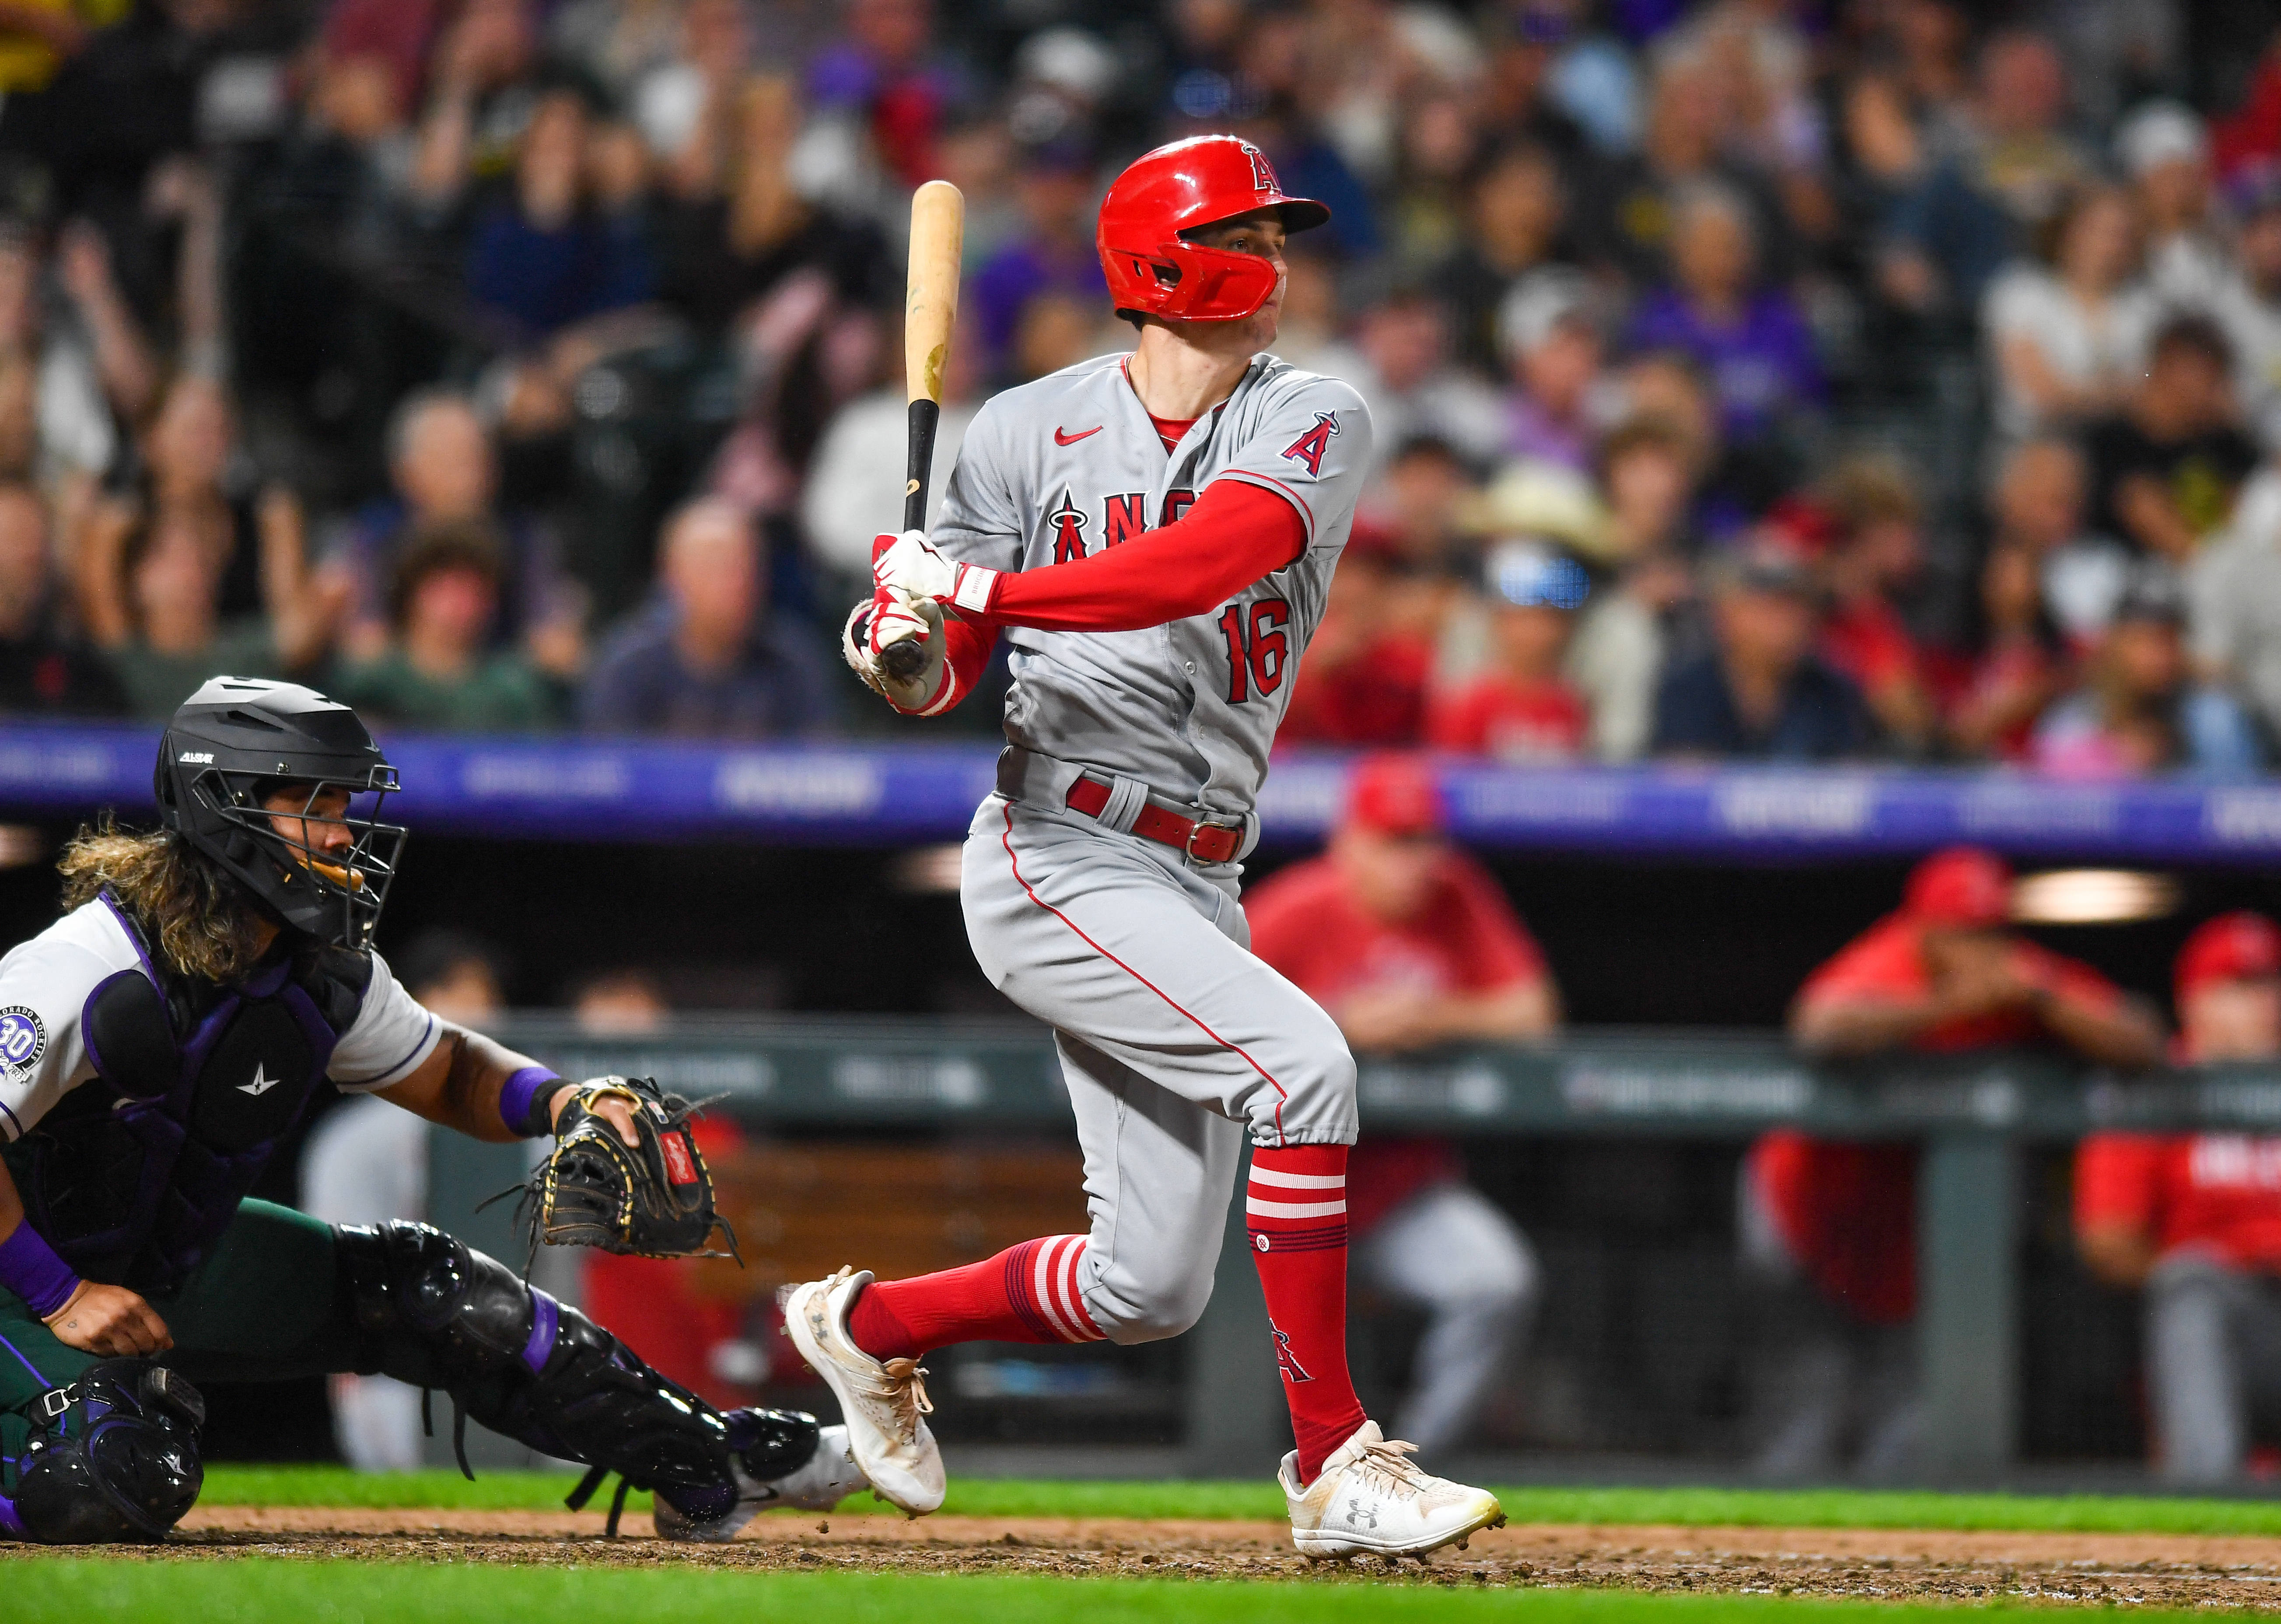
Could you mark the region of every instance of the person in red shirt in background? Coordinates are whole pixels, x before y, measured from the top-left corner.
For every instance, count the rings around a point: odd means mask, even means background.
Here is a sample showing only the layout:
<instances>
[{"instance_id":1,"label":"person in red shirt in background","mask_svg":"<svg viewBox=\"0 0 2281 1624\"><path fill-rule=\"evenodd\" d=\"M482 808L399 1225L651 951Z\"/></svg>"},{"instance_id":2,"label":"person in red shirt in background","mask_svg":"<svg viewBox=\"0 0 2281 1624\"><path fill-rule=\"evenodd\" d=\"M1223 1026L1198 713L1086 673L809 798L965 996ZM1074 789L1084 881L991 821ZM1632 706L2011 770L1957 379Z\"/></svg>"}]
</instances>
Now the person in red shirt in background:
<instances>
[{"instance_id":1,"label":"person in red shirt in background","mask_svg":"<svg viewBox=\"0 0 2281 1624\"><path fill-rule=\"evenodd\" d=\"M2076 1163L2074 1224L2079 1252L2092 1272L2112 1286L2145 1291L2145 1358L2158 1470L2166 1481L2179 1487L2217 1488L2238 1483L2249 1451L2253 1416L2269 1419L2281 1406L2281 1138L2232 1135L2100 1133L2083 1141ZM2208 921L2188 939L2176 964L2177 1060L2186 1064L2281 1060L2281 932L2263 916L2240 911Z\"/></svg>"},{"instance_id":2,"label":"person in red shirt in background","mask_svg":"<svg viewBox=\"0 0 2281 1624\"><path fill-rule=\"evenodd\" d=\"M1254 952L1329 1010L1357 1053L1404 1052L1458 1042L1511 1042L1549 1037L1559 1025L1558 997L1541 953L1491 876L1447 840L1440 794L1426 769L1412 758L1382 754L1358 765L1326 854L1279 871L1244 899ZM1373 1135L1366 1120L1347 1173L1354 1274L1385 1296L1424 1308L1431 1319L1414 1361L1415 1383L1392 1428L1424 1450L1456 1446L1524 1331L1538 1295L1539 1265L1525 1237L1504 1212L1464 1183L1464 1163L1448 1141Z\"/></svg>"},{"instance_id":3,"label":"person in red shirt in background","mask_svg":"<svg viewBox=\"0 0 2281 1624\"><path fill-rule=\"evenodd\" d=\"M1435 697L1429 714L1428 741L1436 748L1525 763L1573 760L1582 752L1592 719L1583 701L1560 674L1577 610L1590 591L1581 565L1540 543L1516 540L1496 546L1485 559L1484 583L1491 607L1491 662L1473 680Z\"/></svg>"},{"instance_id":4,"label":"person in red shirt in background","mask_svg":"<svg viewBox=\"0 0 2281 1624\"><path fill-rule=\"evenodd\" d=\"M1324 616L1299 666L1294 691L1275 742L1368 747L1403 747L1420 744L1424 737L1427 685L1434 657L1433 643L1415 627L1410 589L1416 572L1391 532L1357 521L1331 584Z\"/></svg>"},{"instance_id":5,"label":"person in red shirt in background","mask_svg":"<svg viewBox=\"0 0 2281 1624\"><path fill-rule=\"evenodd\" d=\"M1906 468L1883 457L1858 457L1838 466L1824 496L1833 532L1821 570L1829 598L1821 651L1825 661L1854 680L1883 734L1906 754L1921 755L1932 746L1938 719L1921 647L1895 602L1921 572L1924 559L1917 497Z\"/></svg>"},{"instance_id":6,"label":"person in red shirt in background","mask_svg":"<svg viewBox=\"0 0 2281 1624\"><path fill-rule=\"evenodd\" d=\"M1773 1288L1772 1319L1788 1331L1782 1357L1767 1363L1757 1468L1768 1477L1827 1477L1851 1456L1863 1476L1887 1479L1906 1471L1919 1421L1910 1322L1915 1311L1915 1183L1919 1151L1913 1143L1838 1143L1780 1129L1762 1136L1744 1159L1741 1213L1745 1265ZM1791 1038L1810 1056L1855 1056L1897 1051L1947 1053L2022 1045L2053 1045L2114 1066L2145 1066L2161 1058L2161 1030L2152 1014L2087 965L2045 950L2010 931L2011 871L1995 854L1958 847L1930 855L1908 877L1902 904L1813 973L1792 1004Z\"/></svg>"},{"instance_id":7,"label":"person in red shirt in background","mask_svg":"<svg viewBox=\"0 0 2281 1624\"><path fill-rule=\"evenodd\" d=\"M703 1260L616 1255L591 1249L584 1256L581 1283L585 1312L641 1351L653 1365L715 1404L746 1404L769 1374L768 1338L748 1325L748 1309L739 1302L703 1289L708 1266ZM582 1033L611 1037L641 1037L661 1031L671 1016L670 1005L654 978L637 967L602 971L581 980L572 998L573 1015ZM697 1117L692 1125L699 1149L715 1168L726 1167L746 1145L746 1138L733 1119L715 1110Z\"/></svg>"}]
</instances>

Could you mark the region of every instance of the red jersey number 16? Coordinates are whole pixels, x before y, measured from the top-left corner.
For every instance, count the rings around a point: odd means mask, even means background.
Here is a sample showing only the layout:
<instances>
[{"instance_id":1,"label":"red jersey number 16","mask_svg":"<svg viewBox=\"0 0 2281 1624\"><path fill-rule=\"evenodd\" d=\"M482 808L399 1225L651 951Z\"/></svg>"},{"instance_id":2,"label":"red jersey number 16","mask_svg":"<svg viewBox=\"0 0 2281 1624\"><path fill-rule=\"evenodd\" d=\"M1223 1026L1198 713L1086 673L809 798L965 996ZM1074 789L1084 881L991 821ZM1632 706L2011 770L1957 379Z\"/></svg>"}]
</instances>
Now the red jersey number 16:
<instances>
[{"instance_id":1,"label":"red jersey number 16","mask_svg":"<svg viewBox=\"0 0 2281 1624\"><path fill-rule=\"evenodd\" d=\"M1239 602L1229 605L1217 622L1226 638L1231 668L1228 698L1231 704L1244 704L1255 692L1264 700L1282 684L1287 662L1287 643L1283 629L1290 619L1287 601L1279 598L1249 603Z\"/></svg>"}]
</instances>

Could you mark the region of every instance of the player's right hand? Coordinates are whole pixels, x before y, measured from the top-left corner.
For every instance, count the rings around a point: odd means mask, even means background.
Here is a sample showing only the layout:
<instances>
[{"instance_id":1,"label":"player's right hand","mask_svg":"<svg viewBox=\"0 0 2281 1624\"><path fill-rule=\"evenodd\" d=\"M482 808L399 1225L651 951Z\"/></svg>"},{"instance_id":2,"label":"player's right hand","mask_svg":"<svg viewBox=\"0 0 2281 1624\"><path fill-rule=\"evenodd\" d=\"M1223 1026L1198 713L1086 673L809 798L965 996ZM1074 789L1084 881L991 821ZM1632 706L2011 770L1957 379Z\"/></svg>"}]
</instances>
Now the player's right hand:
<instances>
[{"instance_id":1,"label":"player's right hand","mask_svg":"<svg viewBox=\"0 0 2281 1624\"><path fill-rule=\"evenodd\" d=\"M939 695L948 678L942 609L931 599L910 600L893 592L883 590L854 607L843 630L843 658L865 684L898 709L911 714L924 713ZM892 643L916 641L927 656L919 669L906 678L890 674L880 656Z\"/></svg>"},{"instance_id":2,"label":"player's right hand","mask_svg":"<svg viewBox=\"0 0 2281 1624\"><path fill-rule=\"evenodd\" d=\"M67 1301L43 1321L58 1341L77 1350L110 1357L151 1357L174 1345L164 1320L140 1295L122 1287L83 1280Z\"/></svg>"}]
</instances>

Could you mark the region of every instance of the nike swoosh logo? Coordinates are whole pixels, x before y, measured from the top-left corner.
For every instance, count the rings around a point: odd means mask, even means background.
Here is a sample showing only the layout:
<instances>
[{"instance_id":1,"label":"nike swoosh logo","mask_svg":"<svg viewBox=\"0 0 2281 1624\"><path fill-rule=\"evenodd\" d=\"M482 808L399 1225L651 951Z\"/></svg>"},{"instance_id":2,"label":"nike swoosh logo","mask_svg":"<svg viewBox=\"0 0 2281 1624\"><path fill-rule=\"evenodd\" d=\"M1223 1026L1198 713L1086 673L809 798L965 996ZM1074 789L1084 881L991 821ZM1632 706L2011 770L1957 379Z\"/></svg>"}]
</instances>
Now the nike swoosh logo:
<instances>
[{"instance_id":1,"label":"nike swoosh logo","mask_svg":"<svg viewBox=\"0 0 2281 1624\"><path fill-rule=\"evenodd\" d=\"M1055 432L1055 439L1058 445L1068 446L1101 431L1102 425L1096 426L1071 436L1057 427Z\"/></svg>"}]
</instances>

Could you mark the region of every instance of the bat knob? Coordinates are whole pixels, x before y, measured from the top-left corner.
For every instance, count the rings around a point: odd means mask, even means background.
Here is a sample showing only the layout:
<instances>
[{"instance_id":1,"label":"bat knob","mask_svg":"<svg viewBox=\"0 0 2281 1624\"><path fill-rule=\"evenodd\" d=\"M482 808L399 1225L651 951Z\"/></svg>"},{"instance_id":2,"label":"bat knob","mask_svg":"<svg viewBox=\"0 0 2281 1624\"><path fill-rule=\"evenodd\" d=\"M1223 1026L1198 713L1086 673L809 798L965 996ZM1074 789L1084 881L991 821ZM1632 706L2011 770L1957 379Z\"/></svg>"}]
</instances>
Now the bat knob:
<instances>
[{"instance_id":1,"label":"bat knob","mask_svg":"<svg viewBox=\"0 0 2281 1624\"><path fill-rule=\"evenodd\" d=\"M918 676L926 664L926 650L916 638L907 638L889 645L878 654L879 664L887 675L899 681L908 681Z\"/></svg>"}]
</instances>

